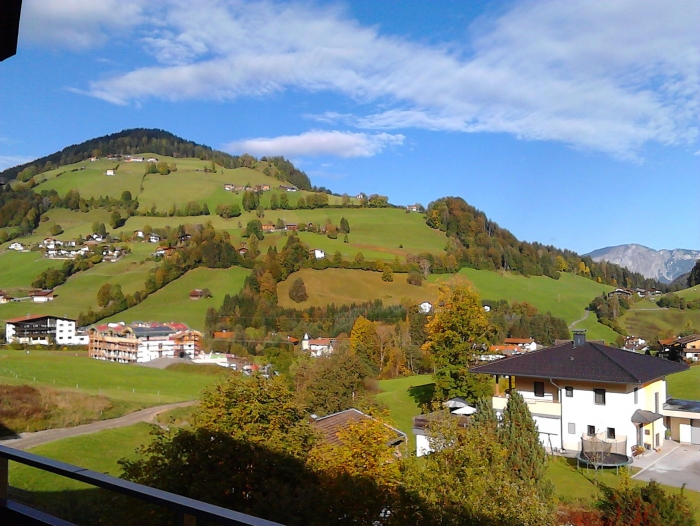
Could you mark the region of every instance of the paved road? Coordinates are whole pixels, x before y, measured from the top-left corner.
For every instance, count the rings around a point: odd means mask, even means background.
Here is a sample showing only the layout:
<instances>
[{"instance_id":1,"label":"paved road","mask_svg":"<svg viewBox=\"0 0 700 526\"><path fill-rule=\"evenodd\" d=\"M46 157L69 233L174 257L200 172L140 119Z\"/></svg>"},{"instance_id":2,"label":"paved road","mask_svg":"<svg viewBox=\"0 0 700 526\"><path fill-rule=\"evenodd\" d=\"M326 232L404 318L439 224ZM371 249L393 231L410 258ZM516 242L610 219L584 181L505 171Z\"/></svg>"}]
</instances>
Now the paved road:
<instances>
[{"instance_id":1,"label":"paved road","mask_svg":"<svg viewBox=\"0 0 700 526\"><path fill-rule=\"evenodd\" d=\"M142 422L152 422L158 414L175 408L195 405L198 401L189 401L148 408L117 418L71 427L24 433L20 434L19 438L0 440L0 444L23 450L60 439L97 432L102 430L123 427Z\"/></svg>"}]
</instances>

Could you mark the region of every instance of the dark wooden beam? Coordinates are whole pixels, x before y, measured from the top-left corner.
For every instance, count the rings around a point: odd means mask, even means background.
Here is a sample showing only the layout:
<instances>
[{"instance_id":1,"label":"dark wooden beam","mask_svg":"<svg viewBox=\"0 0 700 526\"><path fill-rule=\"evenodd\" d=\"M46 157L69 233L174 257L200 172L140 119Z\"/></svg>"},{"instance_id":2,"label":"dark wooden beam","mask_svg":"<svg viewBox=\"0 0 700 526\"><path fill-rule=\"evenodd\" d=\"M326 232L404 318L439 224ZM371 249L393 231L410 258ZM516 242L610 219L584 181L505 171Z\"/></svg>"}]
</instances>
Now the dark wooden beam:
<instances>
[{"instance_id":1,"label":"dark wooden beam","mask_svg":"<svg viewBox=\"0 0 700 526\"><path fill-rule=\"evenodd\" d=\"M2 0L0 3L0 62L16 54L17 48L22 0Z\"/></svg>"}]
</instances>

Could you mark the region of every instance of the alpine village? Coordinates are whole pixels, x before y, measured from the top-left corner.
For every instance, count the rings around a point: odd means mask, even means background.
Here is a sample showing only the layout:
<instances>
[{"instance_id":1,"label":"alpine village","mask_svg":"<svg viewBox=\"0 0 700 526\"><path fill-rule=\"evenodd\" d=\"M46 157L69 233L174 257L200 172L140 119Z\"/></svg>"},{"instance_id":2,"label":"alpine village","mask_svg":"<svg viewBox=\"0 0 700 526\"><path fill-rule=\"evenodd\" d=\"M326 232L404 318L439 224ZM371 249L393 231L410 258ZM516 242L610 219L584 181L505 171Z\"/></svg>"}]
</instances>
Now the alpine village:
<instances>
[{"instance_id":1,"label":"alpine village","mask_svg":"<svg viewBox=\"0 0 700 526\"><path fill-rule=\"evenodd\" d=\"M495 525L550 526L695 525L700 517L700 291L700 261L695 256L675 279L661 280L604 258L519 238L458 195L401 204L369 187L342 194L314 184L300 165L284 156L230 154L153 128L133 128L85 141L0 171L0 524L153 525Z\"/></svg>"}]
</instances>

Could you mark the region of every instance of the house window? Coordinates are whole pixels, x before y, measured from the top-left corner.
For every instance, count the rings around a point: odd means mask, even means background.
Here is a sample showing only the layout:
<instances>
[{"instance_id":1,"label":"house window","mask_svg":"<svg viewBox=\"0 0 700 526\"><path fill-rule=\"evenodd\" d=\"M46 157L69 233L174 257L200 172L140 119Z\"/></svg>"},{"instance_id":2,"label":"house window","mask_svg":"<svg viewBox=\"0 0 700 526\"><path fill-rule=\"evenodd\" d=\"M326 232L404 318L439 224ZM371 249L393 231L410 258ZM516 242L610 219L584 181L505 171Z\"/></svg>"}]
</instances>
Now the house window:
<instances>
[{"instance_id":1,"label":"house window","mask_svg":"<svg viewBox=\"0 0 700 526\"><path fill-rule=\"evenodd\" d=\"M573 397L573 393L574 389L572 386L565 386L565 396L568 397Z\"/></svg>"},{"instance_id":2,"label":"house window","mask_svg":"<svg viewBox=\"0 0 700 526\"><path fill-rule=\"evenodd\" d=\"M638 404L638 388L635 387L634 390L634 404Z\"/></svg>"},{"instance_id":3,"label":"house window","mask_svg":"<svg viewBox=\"0 0 700 526\"><path fill-rule=\"evenodd\" d=\"M594 389L595 403L597 405L605 405L605 390L603 389Z\"/></svg>"},{"instance_id":4,"label":"house window","mask_svg":"<svg viewBox=\"0 0 700 526\"><path fill-rule=\"evenodd\" d=\"M568 433L573 435L576 434L576 427L575 423L568 423Z\"/></svg>"},{"instance_id":5,"label":"house window","mask_svg":"<svg viewBox=\"0 0 700 526\"><path fill-rule=\"evenodd\" d=\"M587 432L588 436L593 436L596 434L595 431L595 426L591 425L588 425L587 428Z\"/></svg>"},{"instance_id":6,"label":"house window","mask_svg":"<svg viewBox=\"0 0 700 526\"><path fill-rule=\"evenodd\" d=\"M534 382L534 393L535 397L544 397L545 393L544 388L544 382Z\"/></svg>"},{"instance_id":7,"label":"house window","mask_svg":"<svg viewBox=\"0 0 700 526\"><path fill-rule=\"evenodd\" d=\"M607 438L610 439L615 439L615 428L607 428Z\"/></svg>"}]
</instances>

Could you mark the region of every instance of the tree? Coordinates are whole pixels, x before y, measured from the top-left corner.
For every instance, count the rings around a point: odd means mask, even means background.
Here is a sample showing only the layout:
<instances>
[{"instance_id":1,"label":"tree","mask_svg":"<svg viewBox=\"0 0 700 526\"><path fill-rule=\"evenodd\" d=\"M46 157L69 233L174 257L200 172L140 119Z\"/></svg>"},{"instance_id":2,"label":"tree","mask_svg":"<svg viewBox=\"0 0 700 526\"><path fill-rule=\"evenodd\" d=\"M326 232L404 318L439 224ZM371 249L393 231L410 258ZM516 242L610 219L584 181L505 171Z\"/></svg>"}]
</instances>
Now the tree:
<instances>
[{"instance_id":1,"label":"tree","mask_svg":"<svg viewBox=\"0 0 700 526\"><path fill-rule=\"evenodd\" d=\"M378 371L379 369L379 339L376 330L376 324L368 320L363 316L358 316L353 326L350 336L350 349L352 353L360 358L365 363Z\"/></svg>"},{"instance_id":2,"label":"tree","mask_svg":"<svg viewBox=\"0 0 700 526\"><path fill-rule=\"evenodd\" d=\"M388 265L385 265L383 269L382 276L382 280L385 282L393 282L394 280L393 272L392 268Z\"/></svg>"},{"instance_id":3,"label":"tree","mask_svg":"<svg viewBox=\"0 0 700 526\"><path fill-rule=\"evenodd\" d=\"M202 205L202 215L209 216L210 214L210 213L207 202Z\"/></svg>"},{"instance_id":4,"label":"tree","mask_svg":"<svg viewBox=\"0 0 700 526\"><path fill-rule=\"evenodd\" d=\"M297 205L296 208L299 209L303 209L307 207L306 199L302 196L300 196L297 201Z\"/></svg>"},{"instance_id":5,"label":"tree","mask_svg":"<svg viewBox=\"0 0 700 526\"><path fill-rule=\"evenodd\" d=\"M288 293L290 298L297 303L300 303L307 300L308 296L303 279L299 276L292 284L290 288Z\"/></svg>"},{"instance_id":6,"label":"tree","mask_svg":"<svg viewBox=\"0 0 700 526\"><path fill-rule=\"evenodd\" d=\"M156 165L157 172L161 175L167 175L171 172L171 168L170 167L166 162L162 161Z\"/></svg>"},{"instance_id":7,"label":"tree","mask_svg":"<svg viewBox=\"0 0 700 526\"><path fill-rule=\"evenodd\" d=\"M340 221L340 226L339 230L343 233L346 234L350 233L350 228L349 223L345 217L342 217Z\"/></svg>"},{"instance_id":8,"label":"tree","mask_svg":"<svg viewBox=\"0 0 700 526\"><path fill-rule=\"evenodd\" d=\"M409 284L417 286L422 286L424 279L423 275L420 273L415 271L411 271L408 275L406 280Z\"/></svg>"},{"instance_id":9,"label":"tree","mask_svg":"<svg viewBox=\"0 0 700 526\"><path fill-rule=\"evenodd\" d=\"M121 194L120 202L124 203L128 203L132 201L132 195L130 191L126 190L124 190Z\"/></svg>"},{"instance_id":10,"label":"tree","mask_svg":"<svg viewBox=\"0 0 700 526\"><path fill-rule=\"evenodd\" d=\"M278 194L274 193L271 195L270 202L270 209L275 210L279 209L280 207L279 199Z\"/></svg>"},{"instance_id":11,"label":"tree","mask_svg":"<svg viewBox=\"0 0 700 526\"><path fill-rule=\"evenodd\" d=\"M106 307L110 302L112 296L111 289L112 288L110 283L104 283L100 288L97 293L97 303L99 307Z\"/></svg>"},{"instance_id":12,"label":"tree","mask_svg":"<svg viewBox=\"0 0 700 526\"><path fill-rule=\"evenodd\" d=\"M290 207L289 198L286 192L280 195L280 208L283 209L289 209Z\"/></svg>"},{"instance_id":13,"label":"tree","mask_svg":"<svg viewBox=\"0 0 700 526\"><path fill-rule=\"evenodd\" d=\"M549 500L553 494L553 487L547 476L547 457L546 452L540 441L538 429L524 400L520 393L512 391L503 414L501 425L498 430L499 437L508 454L506 461L507 466L517 479L531 483L542 499Z\"/></svg>"},{"instance_id":14,"label":"tree","mask_svg":"<svg viewBox=\"0 0 700 526\"><path fill-rule=\"evenodd\" d=\"M122 221L121 215L118 210L114 210L111 215L110 218L110 224L113 229L115 229L119 227L123 224Z\"/></svg>"},{"instance_id":15,"label":"tree","mask_svg":"<svg viewBox=\"0 0 700 526\"><path fill-rule=\"evenodd\" d=\"M687 282L689 288L700 284L700 260L698 260L689 274Z\"/></svg>"},{"instance_id":16,"label":"tree","mask_svg":"<svg viewBox=\"0 0 700 526\"><path fill-rule=\"evenodd\" d=\"M490 325L478 295L469 286L462 284L444 284L439 285L438 300L426 326L427 341L421 348L432 356L436 367L435 378L435 394L438 399L446 399L456 396L461 396L473 402L484 396L490 396L492 392L488 376L472 374L469 369L478 364L479 356L483 354L490 334Z\"/></svg>"},{"instance_id":17,"label":"tree","mask_svg":"<svg viewBox=\"0 0 700 526\"><path fill-rule=\"evenodd\" d=\"M249 237L254 236L258 238L258 240L263 240L264 238L261 221L258 219L254 219L247 222L245 233L244 231L243 237Z\"/></svg>"},{"instance_id":18,"label":"tree","mask_svg":"<svg viewBox=\"0 0 700 526\"><path fill-rule=\"evenodd\" d=\"M342 351L337 351L329 356L323 356L303 362L299 365L294 375L294 382L301 401L316 414L322 416L354 407L361 407L370 403L366 382L370 375L369 370L359 357Z\"/></svg>"},{"instance_id":19,"label":"tree","mask_svg":"<svg viewBox=\"0 0 700 526\"><path fill-rule=\"evenodd\" d=\"M50 229L50 232L52 236L60 235L63 231L62 227L58 224L54 224Z\"/></svg>"}]
</instances>

